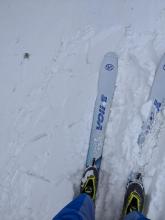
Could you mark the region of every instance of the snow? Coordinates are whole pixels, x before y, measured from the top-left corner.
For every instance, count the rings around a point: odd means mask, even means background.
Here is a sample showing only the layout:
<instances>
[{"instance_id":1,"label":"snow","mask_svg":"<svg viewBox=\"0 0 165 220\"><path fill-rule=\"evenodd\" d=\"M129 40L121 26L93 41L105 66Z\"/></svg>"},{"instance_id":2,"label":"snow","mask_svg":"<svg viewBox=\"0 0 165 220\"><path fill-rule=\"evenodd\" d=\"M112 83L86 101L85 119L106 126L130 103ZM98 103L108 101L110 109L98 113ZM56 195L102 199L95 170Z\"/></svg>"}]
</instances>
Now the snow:
<instances>
[{"instance_id":1,"label":"snow","mask_svg":"<svg viewBox=\"0 0 165 220\"><path fill-rule=\"evenodd\" d=\"M78 193L80 181L85 163L88 146L93 111L97 90L98 71L104 54L110 51L117 52L119 59L119 70L111 113L107 127L96 207L96 219L113 220L119 219L127 178L131 170L135 170L139 164L143 166L145 174L144 182L147 198L145 210L149 219L162 219L164 215L165 191L164 187L165 175L164 124L158 135L159 125L163 120L159 119L153 132L146 141L140 160L139 157L139 148L137 144L137 139L142 123L148 111L148 97L154 77L156 66L165 50L165 2L161 0L90 0L71 0L23 1L18 0L12 1L6 0L0 2L0 46L1 50L0 61L1 72L0 77L0 196L0 214L2 220L33 220L40 219L47 220L51 218ZM29 58L24 57L25 52L29 54Z\"/></svg>"}]
</instances>

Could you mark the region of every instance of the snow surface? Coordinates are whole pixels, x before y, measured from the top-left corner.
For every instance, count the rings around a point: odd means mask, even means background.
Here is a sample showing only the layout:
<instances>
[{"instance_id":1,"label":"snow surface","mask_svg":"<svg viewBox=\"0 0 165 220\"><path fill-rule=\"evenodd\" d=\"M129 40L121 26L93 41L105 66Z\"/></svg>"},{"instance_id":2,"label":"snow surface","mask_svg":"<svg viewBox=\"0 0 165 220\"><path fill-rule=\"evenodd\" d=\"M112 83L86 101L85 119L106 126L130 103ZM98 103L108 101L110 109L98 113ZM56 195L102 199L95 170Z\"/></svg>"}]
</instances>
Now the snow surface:
<instances>
[{"instance_id":1,"label":"snow surface","mask_svg":"<svg viewBox=\"0 0 165 220\"><path fill-rule=\"evenodd\" d=\"M119 55L119 70L112 109L107 128L96 207L96 219L113 220L119 219L127 178L131 170L135 170L139 164L143 166L145 174L144 182L147 198L145 210L149 218L157 220L164 218L165 214L164 206L165 200L165 152L164 148L165 138L164 134L165 130L161 118L155 127L158 131L162 123L162 128L159 134L159 142L157 130L153 131L147 141L139 159L139 148L137 144L137 139L143 120L147 114L147 100L154 77L156 66L165 49L165 1L160 0L41 0L0 0L0 46L1 50L0 59L0 151L0 219L7 220L49 220L65 205L69 202L78 191L87 153L94 103L96 98L98 73L101 61L105 53L113 51ZM29 52L29 57L24 55Z\"/></svg>"}]
</instances>

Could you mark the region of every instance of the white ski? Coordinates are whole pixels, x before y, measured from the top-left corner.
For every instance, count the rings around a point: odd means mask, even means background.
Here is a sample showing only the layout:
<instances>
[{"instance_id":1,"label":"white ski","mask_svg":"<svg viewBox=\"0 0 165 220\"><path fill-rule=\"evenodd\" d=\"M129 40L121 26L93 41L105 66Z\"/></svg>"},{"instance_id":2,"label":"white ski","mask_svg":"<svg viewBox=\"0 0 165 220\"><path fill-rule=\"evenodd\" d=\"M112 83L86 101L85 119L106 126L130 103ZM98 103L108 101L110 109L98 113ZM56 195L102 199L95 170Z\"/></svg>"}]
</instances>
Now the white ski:
<instances>
[{"instance_id":1,"label":"white ski","mask_svg":"<svg viewBox=\"0 0 165 220\"><path fill-rule=\"evenodd\" d=\"M86 167L88 167L94 165L96 166L98 170L99 170L101 162L103 146L104 142L106 125L107 123L112 101L115 88L116 78L118 70L118 59L116 54L112 52L110 52L105 55L102 62L99 74L98 87L98 91L94 109L92 126L91 131L90 137L89 146L86 162Z\"/></svg>"},{"instance_id":2,"label":"white ski","mask_svg":"<svg viewBox=\"0 0 165 220\"><path fill-rule=\"evenodd\" d=\"M141 132L138 137L138 141L139 146L142 146L144 144L147 134L150 133L151 130L156 119L157 114L162 111L164 106L165 100L165 54L163 54L160 63L157 68L154 81L153 83L149 97L149 100L153 101L152 102L152 103L149 115L146 121L144 122L143 123Z\"/></svg>"}]
</instances>

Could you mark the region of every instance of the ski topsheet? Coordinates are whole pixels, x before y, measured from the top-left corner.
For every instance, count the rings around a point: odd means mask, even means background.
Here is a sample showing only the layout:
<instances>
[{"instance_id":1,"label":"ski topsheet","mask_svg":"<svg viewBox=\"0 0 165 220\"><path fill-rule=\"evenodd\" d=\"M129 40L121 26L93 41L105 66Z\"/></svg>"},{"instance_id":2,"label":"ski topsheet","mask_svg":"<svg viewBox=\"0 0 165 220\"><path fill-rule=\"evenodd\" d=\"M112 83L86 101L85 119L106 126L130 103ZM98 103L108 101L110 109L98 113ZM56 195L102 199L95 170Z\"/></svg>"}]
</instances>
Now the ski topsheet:
<instances>
[{"instance_id":1,"label":"ski topsheet","mask_svg":"<svg viewBox=\"0 0 165 220\"><path fill-rule=\"evenodd\" d=\"M158 66L155 74L155 78L153 83L149 97L149 101L150 99L152 102L150 112L148 116L146 121L144 122L143 123L141 132L138 137L138 143L140 146L143 145L143 144L148 133L150 132L154 122L158 113L163 109L165 100L165 54L163 54L163 55Z\"/></svg>"},{"instance_id":2,"label":"ski topsheet","mask_svg":"<svg viewBox=\"0 0 165 220\"><path fill-rule=\"evenodd\" d=\"M107 124L109 114L115 88L116 79L118 68L118 59L116 54L112 52L110 52L105 55L102 62L99 74L98 87L97 97L95 103L92 126L91 131L88 152L86 162L86 167L88 167L94 165L99 169L101 164L102 153L105 135L106 124Z\"/></svg>"}]
</instances>

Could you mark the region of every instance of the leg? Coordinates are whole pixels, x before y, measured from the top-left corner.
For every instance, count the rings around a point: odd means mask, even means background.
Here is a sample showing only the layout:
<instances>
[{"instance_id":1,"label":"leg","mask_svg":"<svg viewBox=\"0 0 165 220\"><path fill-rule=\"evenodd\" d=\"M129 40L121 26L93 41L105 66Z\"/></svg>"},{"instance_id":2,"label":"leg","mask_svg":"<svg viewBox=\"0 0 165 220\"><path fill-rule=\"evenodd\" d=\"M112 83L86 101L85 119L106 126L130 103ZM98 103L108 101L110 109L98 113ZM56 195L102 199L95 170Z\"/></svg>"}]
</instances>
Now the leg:
<instances>
[{"instance_id":1,"label":"leg","mask_svg":"<svg viewBox=\"0 0 165 220\"><path fill-rule=\"evenodd\" d=\"M135 212L132 212L125 216L124 220L150 220L145 217L139 212L133 211Z\"/></svg>"},{"instance_id":2,"label":"leg","mask_svg":"<svg viewBox=\"0 0 165 220\"><path fill-rule=\"evenodd\" d=\"M86 194L80 194L79 196L62 209L53 219L54 220L95 220L94 203L90 197Z\"/></svg>"}]
</instances>

